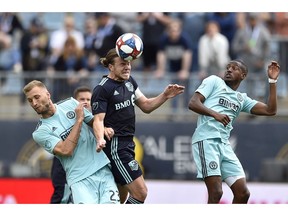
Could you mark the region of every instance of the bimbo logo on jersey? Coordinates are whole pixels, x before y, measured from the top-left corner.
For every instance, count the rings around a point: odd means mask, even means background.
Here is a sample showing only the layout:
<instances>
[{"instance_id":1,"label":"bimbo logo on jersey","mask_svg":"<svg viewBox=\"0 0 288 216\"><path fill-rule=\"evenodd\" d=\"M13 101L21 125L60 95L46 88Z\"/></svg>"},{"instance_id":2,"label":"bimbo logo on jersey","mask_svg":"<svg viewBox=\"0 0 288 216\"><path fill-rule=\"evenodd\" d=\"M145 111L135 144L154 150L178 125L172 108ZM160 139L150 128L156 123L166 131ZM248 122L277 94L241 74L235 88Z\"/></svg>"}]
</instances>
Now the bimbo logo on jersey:
<instances>
[{"instance_id":1,"label":"bimbo logo on jersey","mask_svg":"<svg viewBox=\"0 0 288 216\"><path fill-rule=\"evenodd\" d=\"M60 134L60 136L63 141L67 138L71 131L73 126L71 127Z\"/></svg>"},{"instance_id":2,"label":"bimbo logo on jersey","mask_svg":"<svg viewBox=\"0 0 288 216\"><path fill-rule=\"evenodd\" d=\"M219 100L219 104L227 108L229 108L236 112L239 110L239 105L235 104L236 103L231 102L228 100L224 98L220 98Z\"/></svg>"}]
</instances>

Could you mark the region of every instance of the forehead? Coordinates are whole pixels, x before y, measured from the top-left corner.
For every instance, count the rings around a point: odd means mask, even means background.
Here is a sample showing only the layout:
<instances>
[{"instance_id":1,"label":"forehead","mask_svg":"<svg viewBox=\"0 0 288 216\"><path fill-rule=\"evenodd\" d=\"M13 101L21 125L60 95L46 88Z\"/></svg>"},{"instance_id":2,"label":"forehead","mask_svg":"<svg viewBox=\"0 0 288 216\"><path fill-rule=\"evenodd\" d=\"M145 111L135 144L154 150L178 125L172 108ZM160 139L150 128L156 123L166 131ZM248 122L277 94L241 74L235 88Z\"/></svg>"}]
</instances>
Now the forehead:
<instances>
[{"instance_id":1,"label":"forehead","mask_svg":"<svg viewBox=\"0 0 288 216\"><path fill-rule=\"evenodd\" d=\"M238 66L241 70L241 72L246 73L248 72L247 67L246 69L245 64L244 66L241 62L237 61L233 60L235 61L230 61L230 63L228 65Z\"/></svg>"},{"instance_id":2,"label":"forehead","mask_svg":"<svg viewBox=\"0 0 288 216\"><path fill-rule=\"evenodd\" d=\"M48 92L47 91L45 88L37 87L39 86L34 86L30 91L26 93L26 95L28 99L31 98L32 98L38 95L44 95Z\"/></svg>"}]
</instances>

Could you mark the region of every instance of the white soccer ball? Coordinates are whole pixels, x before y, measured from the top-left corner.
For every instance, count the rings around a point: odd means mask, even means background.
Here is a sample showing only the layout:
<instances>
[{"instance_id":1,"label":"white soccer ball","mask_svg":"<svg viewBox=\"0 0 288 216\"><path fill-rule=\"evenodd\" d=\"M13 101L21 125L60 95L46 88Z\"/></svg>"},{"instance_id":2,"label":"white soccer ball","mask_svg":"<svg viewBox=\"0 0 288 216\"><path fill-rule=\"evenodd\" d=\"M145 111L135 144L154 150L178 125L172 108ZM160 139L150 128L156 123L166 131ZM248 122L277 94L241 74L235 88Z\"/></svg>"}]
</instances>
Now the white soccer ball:
<instances>
[{"instance_id":1,"label":"white soccer ball","mask_svg":"<svg viewBox=\"0 0 288 216\"><path fill-rule=\"evenodd\" d=\"M125 33L119 37L116 42L116 51L119 57L125 60L126 61L131 61L138 58L142 55L143 49L143 44L142 40L139 36L134 33Z\"/></svg>"}]
</instances>

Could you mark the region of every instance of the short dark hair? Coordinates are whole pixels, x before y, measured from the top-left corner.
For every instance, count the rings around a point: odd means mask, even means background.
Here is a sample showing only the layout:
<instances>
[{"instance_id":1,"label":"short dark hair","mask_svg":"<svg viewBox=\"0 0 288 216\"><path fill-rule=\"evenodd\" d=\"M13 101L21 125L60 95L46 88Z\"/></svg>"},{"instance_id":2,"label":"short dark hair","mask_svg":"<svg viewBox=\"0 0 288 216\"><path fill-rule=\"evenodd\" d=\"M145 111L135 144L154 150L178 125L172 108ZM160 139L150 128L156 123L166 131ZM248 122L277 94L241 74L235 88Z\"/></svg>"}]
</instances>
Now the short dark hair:
<instances>
[{"instance_id":1,"label":"short dark hair","mask_svg":"<svg viewBox=\"0 0 288 216\"><path fill-rule=\"evenodd\" d=\"M74 95L73 93L74 98L78 98L77 97L80 92L90 92L91 94L91 88L90 88L87 86L79 86L81 87L77 87L74 91Z\"/></svg>"}]
</instances>

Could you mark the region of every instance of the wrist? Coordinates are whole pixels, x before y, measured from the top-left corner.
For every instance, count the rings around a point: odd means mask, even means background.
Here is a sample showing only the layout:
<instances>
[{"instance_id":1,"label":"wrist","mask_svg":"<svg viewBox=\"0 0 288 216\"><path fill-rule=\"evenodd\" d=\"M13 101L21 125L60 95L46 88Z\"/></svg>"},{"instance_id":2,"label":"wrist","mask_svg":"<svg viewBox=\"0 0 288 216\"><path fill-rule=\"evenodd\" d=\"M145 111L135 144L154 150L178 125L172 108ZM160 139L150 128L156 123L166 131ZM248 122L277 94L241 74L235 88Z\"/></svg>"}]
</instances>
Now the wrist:
<instances>
[{"instance_id":1,"label":"wrist","mask_svg":"<svg viewBox=\"0 0 288 216\"><path fill-rule=\"evenodd\" d=\"M277 83L277 79L268 78L268 81L271 85L271 83L274 84L272 83Z\"/></svg>"}]
</instances>

